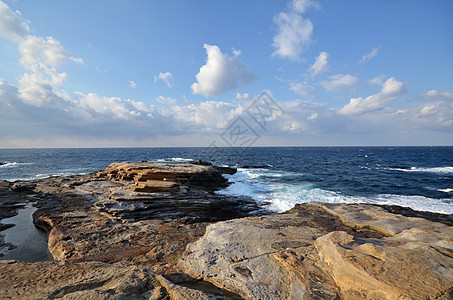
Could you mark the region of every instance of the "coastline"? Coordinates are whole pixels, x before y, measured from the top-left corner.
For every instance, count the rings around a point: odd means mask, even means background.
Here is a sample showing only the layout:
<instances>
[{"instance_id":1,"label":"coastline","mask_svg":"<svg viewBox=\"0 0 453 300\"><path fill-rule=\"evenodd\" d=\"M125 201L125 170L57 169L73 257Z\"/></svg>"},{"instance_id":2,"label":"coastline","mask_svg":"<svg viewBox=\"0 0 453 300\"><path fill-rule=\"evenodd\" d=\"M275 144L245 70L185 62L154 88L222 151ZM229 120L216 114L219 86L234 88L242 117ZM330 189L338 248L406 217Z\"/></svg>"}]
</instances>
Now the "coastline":
<instances>
[{"instance_id":1,"label":"coastline","mask_svg":"<svg viewBox=\"0 0 453 300\"><path fill-rule=\"evenodd\" d=\"M1 260L0 296L17 298L54 297L104 298L108 296L121 297L147 297L151 299L205 299L213 295L230 299L279 299L319 297L330 298L366 297L391 298L395 296L417 298L421 295L446 299L453 296L453 231L451 215L417 212L403 207L362 204L339 204L317 203L300 204L285 213L269 213L264 207L247 198L220 195L213 192L228 185L221 173L234 174L234 169L217 167L201 162L194 164L141 163L113 163L106 170L90 174L1 184L1 196L9 201L9 217L20 209L25 202L36 201L38 209L33 215L35 225L48 231L48 245L54 261L30 263ZM23 273L24 269L32 268L33 272Z\"/></svg>"}]
</instances>

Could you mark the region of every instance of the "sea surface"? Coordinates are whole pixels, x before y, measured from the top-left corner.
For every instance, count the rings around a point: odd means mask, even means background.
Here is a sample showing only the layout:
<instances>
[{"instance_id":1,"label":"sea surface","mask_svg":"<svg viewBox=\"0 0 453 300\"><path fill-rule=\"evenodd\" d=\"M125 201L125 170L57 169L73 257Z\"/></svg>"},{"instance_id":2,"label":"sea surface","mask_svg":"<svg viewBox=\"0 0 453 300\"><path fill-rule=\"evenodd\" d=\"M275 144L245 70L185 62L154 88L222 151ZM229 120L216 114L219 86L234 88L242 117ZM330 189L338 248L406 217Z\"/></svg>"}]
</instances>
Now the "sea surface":
<instances>
[{"instance_id":1,"label":"sea surface","mask_svg":"<svg viewBox=\"0 0 453 300\"><path fill-rule=\"evenodd\" d=\"M37 179L55 175L66 175L90 173L105 168L111 163L117 161L148 161L181 163L197 159L212 161L218 165L226 165L239 168L235 175L228 176L231 185L218 193L229 195L242 195L249 196L259 202L266 203L271 210L281 212L290 209L297 203L313 202L393 204L410 207L416 210L453 214L453 147L261 147L248 149L236 148L149 148L85 149L0 149L0 162L7 163L0 166L0 179L9 181Z\"/></svg>"}]
</instances>

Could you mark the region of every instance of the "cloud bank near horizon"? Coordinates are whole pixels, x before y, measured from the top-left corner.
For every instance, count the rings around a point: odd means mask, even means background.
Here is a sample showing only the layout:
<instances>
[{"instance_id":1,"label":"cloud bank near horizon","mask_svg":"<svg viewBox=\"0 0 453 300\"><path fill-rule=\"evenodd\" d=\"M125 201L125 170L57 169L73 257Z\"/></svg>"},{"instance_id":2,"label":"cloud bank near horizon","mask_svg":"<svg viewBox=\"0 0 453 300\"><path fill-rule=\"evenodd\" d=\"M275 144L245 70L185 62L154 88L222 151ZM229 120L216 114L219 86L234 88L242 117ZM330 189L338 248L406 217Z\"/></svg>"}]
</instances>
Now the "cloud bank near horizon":
<instances>
[{"instance_id":1,"label":"cloud bank near horizon","mask_svg":"<svg viewBox=\"0 0 453 300\"><path fill-rule=\"evenodd\" d=\"M27 20L17 11L13 11L4 2L0 1L0 34L17 45L20 65L26 70L18 79L17 86L0 78L0 126L5 129L0 134L0 148L6 147L115 145L123 143L130 145L175 145L208 146L213 137L218 136L239 116L246 116L247 109L254 97L246 93L238 93L236 99L218 99L225 93L255 82L257 78L248 65L240 59L241 51L234 49L230 55L222 51L218 45L203 44L207 56L205 64L201 66L190 89L193 94L216 98L193 103L185 97L185 105L178 105L177 99L163 95L158 96L151 105L141 101L83 91L68 93L63 84L69 80L69 75L58 70L63 63L84 64L84 60L66 50L62 44L52 36L44 37L31 35L31 22ZM276 118L269 118L261 143L271 145L282 144L327 143L328 139L335 144L358 144L366 134L389 137L396 142L401 141L400 136L414 137L423 134L430 144L429 133L434 131L443 137L451 137L453 126L453 94L445 91L430 90L418 97L424 101L418 106L394 105L403 94L407 93L408 84L393 77L388 78L376 77L369 82L361 81L358 76L333 72L329 64L331 54L322 50L305 72L303 81L289 80L289 88L303 99L282 100L275 96L276 100L286 113ZM277 15L273 20L279 30L272 45L275 50L272 55L298 62L303 52L312 44L313 23L301 16L310 8L319 9L319 2L306 0L289 1L288 10ZM351 97L346 105L330 106L321 99L316 99L316 87L320 86L330 93L341 91L354 91L359 84L373 84L376 88L376 93L362 97ZM175 87L174 75L169 72L161 72L155 77L155 81L162 81L170 89ZM364 64L378 54L378 47L358 61ZM128 85L134 90L138 87L137 83L131 80ZM318 80L319 75L326 73L326 79Z\"/></svg>"}]
</instances>

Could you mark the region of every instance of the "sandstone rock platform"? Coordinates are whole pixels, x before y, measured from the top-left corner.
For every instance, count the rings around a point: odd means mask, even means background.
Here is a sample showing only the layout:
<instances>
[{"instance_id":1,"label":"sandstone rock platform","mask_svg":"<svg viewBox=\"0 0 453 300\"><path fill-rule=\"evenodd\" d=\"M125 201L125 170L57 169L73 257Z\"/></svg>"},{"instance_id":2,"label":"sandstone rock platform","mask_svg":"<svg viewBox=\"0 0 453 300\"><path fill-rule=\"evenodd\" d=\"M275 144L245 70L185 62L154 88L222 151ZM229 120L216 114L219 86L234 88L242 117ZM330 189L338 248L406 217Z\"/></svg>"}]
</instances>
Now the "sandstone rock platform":
<instances>
[{"instance_id":1,"label":"sandstone rock platform","mask_svg":"<svg viewBox=\"0 0 453 300\"><path fill-rule=\"evenodd\" d=\"M307 203L298 205L287 213L271 214L262 206L246 198L220 196L214 191L227 185L222 173L234 173L234 169L216 167L207 163L175 164L121 162L112 164L105 170L90 174L12 183L0 182L1 219L14 215L28 201L40 208L33 215L35 225L48 231L48 245L54 261L27 263L15 260L0 260L0 299L453 299L453 229L451 216L414 212L405 208L358 204ZM0 223L0 243L2 231L8 225ZM0 248L13 247L0 244Z\"/></svg>"}]
</instances>

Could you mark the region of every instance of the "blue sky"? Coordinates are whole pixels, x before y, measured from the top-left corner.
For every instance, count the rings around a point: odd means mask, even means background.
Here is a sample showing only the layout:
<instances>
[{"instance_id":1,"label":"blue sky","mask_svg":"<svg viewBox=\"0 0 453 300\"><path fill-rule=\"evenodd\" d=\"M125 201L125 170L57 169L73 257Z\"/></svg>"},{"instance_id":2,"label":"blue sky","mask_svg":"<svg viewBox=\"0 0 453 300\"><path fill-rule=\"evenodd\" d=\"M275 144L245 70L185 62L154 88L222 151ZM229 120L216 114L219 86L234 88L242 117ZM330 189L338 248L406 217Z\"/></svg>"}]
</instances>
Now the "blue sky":
<instances>
[{"instance_id":1,"label":"blue sky","mask_svg":"<svg viewBox=\"0 0 453 300\"><path fill-rule=\"evenodd\" d=\"M280 145L314 146L319 145L453 145L453 1L386 0L378 1L316 1L312 0L266 1L0 1L0 148L21 147L208 146L215 141L220 147L229 143L221 136L240 117L258 137L253 146ZM260 127L246 111L264 90L282 110L277 114L269 114L265 127Z\"/></svg>"}]
</instances>

